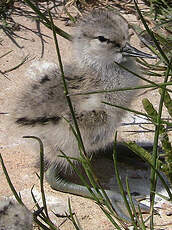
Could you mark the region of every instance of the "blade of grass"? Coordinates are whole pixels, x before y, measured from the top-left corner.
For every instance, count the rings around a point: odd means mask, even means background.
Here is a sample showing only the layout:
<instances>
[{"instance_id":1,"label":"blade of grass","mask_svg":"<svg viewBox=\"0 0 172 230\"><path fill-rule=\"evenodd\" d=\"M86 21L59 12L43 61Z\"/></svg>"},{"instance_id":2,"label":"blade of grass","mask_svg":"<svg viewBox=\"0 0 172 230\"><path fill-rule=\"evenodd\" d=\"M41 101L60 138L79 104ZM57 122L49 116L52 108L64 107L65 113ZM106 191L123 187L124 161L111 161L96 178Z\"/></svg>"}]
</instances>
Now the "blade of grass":
<instances>
[{"instance_id":1,"label":"blade of grass","mask_svg":"<svg viewBox=\"0 0 172 230\"><path fill-rule=\"evenodd\" d=\"M12 192L19 204L24 205L25 206L23 202L18 194L15 189L13 185L9 176L6 168L1 154L0 155L0 160L2 167L4 173L8 183Z\"/></svg>"},{"instance_id":2,"label":"blade of grass","mask_svg":"<svg viewBox=\"0 0 172 230\"><path fill-rule=\"evenodd\" d=\"M172 67L170 63L169 64L169 60L168 58L163 51L160 46L157 40L154 35L153 31L150 30L143 16L142 15L141 11L140 10L136 1L137 0L134 0L134 2L136 9L143 24L146 30L153 40L156 46L156 47L161 55L166 64L168 65L171 70L172 68Z\"/></svg>"},{"instance_id":3,"label":"blade of grass","mask_svg":"<svg viewBox=\"0 0 172 230\"><path fill-rule=\"evenodd\" d=\"M46 26L50 29L52 29L51 27L51 23L47 17L29 0L23 0L29 5L30 9L31 7L33 11L34 9L35 13L42 19L40 21ZM72 36L67 33L66 32L62 30L58 27L54 25L53 28L54 26L54 30L57 34L70 41L72 40Z\"/></svg>"},{"instance_id":4,"label":"blade of grass","mask_svg":"<svg viewBox=\"0 0 172 230\"><path fill-rule=\"evenodd\" d=\"M120 88L116 88L109 90L103 90L89 91L85 92L73 93L68 94L67 96L72 96L83 95L96 94L103 93L116 92L121 91L136 90L149 88L153 88L154 89L158 87L158 88L162 88L164 86L168 86L172 85L172 82L167 82L165 83L157 83L157 85L156 86L152 85L148 84L150 85L146 85L131 87ZM168 92L168 89L167 90Z\"/></svg>"},{"instance_id":5,"label":"blade of grass","mask_svg":"<svg viewBox=\"0 0 172 230\"><path fill-rule=\"evenodd\" d=\"M28 56L26 56L19 64L9 69L2 72L2 74L5 74L17 69L22 65L28 60Z\"/></svg>"},{"instance_id":6,"label":"blade of grass","mask_svg":"<svg viewBox=\"0 0 172 230\"><path fill-rule=\"evenodd\" d=\"M138 74L130 70L123 65L119 64L120 63L115 62L117 65L126 70L126 71L131 73L141 79L157 87L158 87L162 88L163 89L163 86L161 87L160 85L158 86L158 84L141 76ZM172 90L166 89L170 92L172 92ZM171 68L171 64L169 64L169 68Z\"/></svg>"},{"instance_id":7,"label":"blade of grass","mask_svg":"<svg viewBox=\"0 0 172 230\"><path fill-rule=\"evenodd\" d=\"M43 221L49 226L51 230L59 230L59 228L58 228L54 225L50 219L51 218L46 217L46 216L42 211L38 216L38 214L36 215L34 212L33 217L35 222L44 229L46 230L50 229L48 228L41 222L37 219L37 216ZM39 212L40 209L44 209L44 207L41 208L38 203L35 197L33 191L33 189L34 185L31 189L31 194L34 202Z\"/></svg>"},{"instance_id":8,"label":"blade of grass","mask_svg":"<svg viewBox=\"0 0 172 230\"><path fill-rule=\"evenodd\" d=\"M97 203L98 201L94 193L86 181L86 180L82 174L78 169L76 166L75 168L75 166L69 157L61 150L60 153L61 151L62 155L69 163L77 174L81 180L84 186L87 187L87 188L92 196L94 197L92 198L96 200Z\"/></svg>"},{"instance_id":9,"label":"blade of grass","mask_svg":"<svg viewBox=\"0 0 172 230\"><path fill-rule=\"evenodd\" d=\"M120 106L116 104L112 104L104 101L100 102L103 103L107 105L115 107L126 111L134 113L140 115L147 117L148 119L152 119L153 118L149 115L145 113L140 112L132 109L130 109L126 107ZM161 124L165 124L170 125L172 124L164 120L162 120ZM155 126L157 123L153 121L152 122Z\"/></svg>"},{"instance_id":10,"label":"blade of grass","mask_svg":"<svg viewBox=\"0 0 172 230\"><path fill-rule=\"evenodd\" d=\"M24 206L25 206L22 200L21 199L21 198L17 193L13 185L6 169L5 165L3 161L3 159L0 153L0 160L2 167L3 171L5 175L10 188L14 196L18 202L20 204ZM34 214L33 216L34 222L38 224L40 226L45 230L53 230L48 228L45 226L45 225L41 223L38 219L34 218ZM58 229L53 229L56 230Z\"/></svg>"},{"instance_id":11,"label":"blade of grass","mask_svg":"<svg viewBox=\"0 0 172 230\"><path fill-rule=\"evenodd\" d=\"M167 201L171 201L170 200L168 197L161 194L157 192L156 191L156 195L157 195Z\"/></svg>"},{"instance_id":12,"label":"blade of grass","mask_svg":"<svg viewBox=\"0 0 172 230\"><path fill-rule=\"evenodd\" d=\"M68 90L67 83L66 83L64 74L63 67L61 59L60 50L59 51L58 41L55 33L53 20L51 15L49 11L49 15L53 32L54 38L56 49L57 54L60 68L61 72L62 79L64 87L64 93L66 97L68 105L70 109L74 123L75 128L77 133L77 135L79 139L80 147L82 150L84 154L81 153L81 157L83 157L84 161L85 159L90 166L89 161L87 161L86 153L85 149L81 135L77 122L70 97L68 95ZM85 184L91 193L93 195L94 199L98 201L92 190ZM70 161L70 160L68 157L67 159ZM105 196L106 197L107 197L106 193ZM81 174L80 176L82 176ZM75 169L76 171L76 168ZM101 196L101 193L100 194Z\"/></svg>"},{"instance_id":13,"label":"blade of grass","mask_svg":"<svg viewBox=\"0 0 172 230\"><path fill-rule=\"evenodd\" d=\"M100 207L104 213L111 222L116 228L116 229L121 230L121 228L116 222L115 220L114 222L114 220L109 212L102 206L100 206ZM126 225L126 224L123 223L122 226L123 224L124 229L128 229Z\"/></svg>"},{"instance_id":14,"label":"blade of grass","mask_svg":"<svg viewBox=\"0 0 172 230\"><path fill-rule=\"evenodd\" d=\"M161 121L162 110L164 101L165 91L166 88L165 87L162 89L162 93L160 99L158 112L157 121L157 125L155 127L154 143L153 148L153 164L156 169L157 169L157 165L158 147L158 143L160 131ZM151 207L151 215L152 213L150 224L150 228L153 228L153 217L154 217L153 213L155 197L156 185L157 182L155 170L151 170L151 191L150 195ZM165 74L164 83L168 81L168 78L170 70L170 66L172 62L172 57L171 59L168 66Z\"/></svg>"},{"instance_id":15,"label":"blade of grass","mask_svg":"<svg viewBox=\"0 0 172 230\"><path fill-rule=\"evenodd\" d=\"M160 179L169 196L169 200L171 200L172 202L172 194L169 188L167 183L166 183L164 179L160 173L150 161L145 158L144 157L142 154L139 154L140 152L138 148L140 148L136 143L132 142L128 143L125 143L127 146L129 148L140 157L147 162L156 173Z\"/></svg>"},{"instance_id":16,"label":"blade of grass","mask_svg":"<svg viewBox=\"0 0 172 230\"><path fill-rule=\"evenodd\" d=\"M76 229L77 230L81 230L77 224L73 215L72 209L71 206L70 200L68 197L68 204L70 216L69 220L70 219L74 225Z\"/></svg>"},{"instance_id":17,"label":"blade of grass","mask_svg":"<svg viewBox=\"0 0 172 230\"><path fill-rule=\"evenodd\" d=\"M146 230L145 221L144 223L143 217L140 206L138 204L138 211L141 221L140 222L140 226L142 230Z\"/></svg>"},{"instance_id":18,"label":"blade of grass","mask_svg":"<svg viewBox=\"0 0 172 230\"><path fill-rule=\"evenodd\" d=\"M44 230L53 230L47 227L43 224L41 223L43 222L41 222L37 219L34 217L33 218L34 222L38 224L37 225L43 229ZM56 230L57 230L57 229L56 228Z\"/></svg>"},{"instance_id":19,"label":"blade of grass","mask_svg":"<svg viewBox=\"0 0 172 230\"><path fill-rule=\"evenodd\" d=\"M75 160L80 160L87 175L93 187L97 193L99 197L98 200L96 198L96 202L97 202L99 206L102 206L102 202L99 199L104 200L104 202L109 211L110 211L112 215L114 211L115 212L115 216L121 223L122 224L121 220L115 210L112 206L111 202L105 191L98 181L96 176L92 170L90 161L86 158L82 158L82 154L81 157L81 159L73 158L69 157L62 151L61 150L62 156L59 157L64 157L69 163L80 178L83 183L91 193L93 196L94 201L95 199L96 194L91 190L87 182L84 178L80 172L71 161L72 159ZM64 118L69 124L76 138L78 139L78 137L73 127L69 122L69 121ZM103 193L103 197L102 195Z\"/></svg>"},{"instance_id":20,"label":"blade of grass","mask_svg":"<svg viewBox=\"0 0 172 230\"><path fill-rule=\"evenodd\" d=\"M63 67L60 53L58 42L55 31L55 27L53 21L50 11L49 10L49 15L52 29L54 38L55 45L58 58L59 65L60 67L61 75L63 83L64 89L64 93L66 97L67 102L71 113L75 128L81 145L81 147L85 156L86 156L86 152L85 149L81 135L77 122L76 118L72 104L71 100L69 96L67 96L68 94L68 89L67 84L65 79Z\"/></svg>"},{"instance_id":21,"label":"blade of grass","mask_svg":"<svg viewBox=\"0 0 172 230\"><path fill-rule=\"evenodd\" d=\"M55 43L56 47L57 54L60 68L61 71L64 88L64 93L66 97L68 104L69 107L71 112L75 127L79 141L80 146L84 154L84 155L81 156L87 161L86 153L84 145L79 128L77 122L76 118L72 104L71 100L69 96L67 96L68 94L68 88L65 80L63 68L60 52L58 44L58 41L55 33L53 20L51 15L49 11L49 15L52 27L54 38ZM88 162L87 162L88 164L90 163ZM88 176L90 175L89 173ZM87 170L86 172L88 172ZM99 191L98 189L97 191ZM81 153L82 155L82 152ZM93 180L93 177L92 178Z\"/></svg>"},{"instance_id":22,"label":"blade of grass","mask_svg":"<svg viewBox=\"0 0 172 230\"><path fill-rule=\"evenodd\" d=\"M103 204L104 203L108 209L110 213L109 215L113 215L114 217L118 219L122 226L124 220L120 217L118 216L117 212L113 209L110 201L105 191L104 191L101 186L98 191L98 189L97 188L94 192L90 187L82 174L75 166L71 160L66 154L61 151L63 157L65 157L74 170L81 180L83 184L88 190L90 193L92 195L88 197L92 199L99 205L99 206L102 210L102 200L104 200ZM111 216L110 220L111 222L111 218L112 218ZM95 186L96 185L92 186L95 187ZM99 191L101 189L101 192ZM84 169L86 170L85 167ZM102 195L103 193L103 197ZM115 212L115 216L114 214ZM94 176L94 173L93 174Z\"/></svg>"},{"instance_id":23,"label":"blade of grass","mask_svg":"<svg viewBox=\"0 0 172 230\"><path fill-rule=\"evenodd\" d=\"M34 139L38 141L40 146L40 184L42 199L43 205L46 215L47 218L49 218L48 211L47 207L45 194L44 189L44 149L43 144L40 138L33 136L23 136L23 138Z\"/></svg>"},{"instance_id":24,"label":"blade of grass","mask_svg":"<svg viewBox=\"0 0 172 230\"><path fill-rule=\"evenodd\" d=\"M31 195L34 202L38 210L42 209L41 208L39 205L39 204L36 199L33 192L34 186L34 184L31 189ZM41 215L44 217L46 217L44 213L42 211Z\"/></svg>"},{"instance_id":25,"label":"blade of grass","mask_svg":"<svg viewBox=\"0 0 172 230\"><path fill-rule=\"evenodd\" d=\"M117 156L116 147L117 137L117 133L116 131L115 136L114 144L113 155L114 165L116 178L117 180L120 191L121 194L124 201L124 203L128 211L128 213L131 219L132 223L134 226L136 230L138 229L133 216L132 213L129 203L125 194L125 192L120 178L117 165Z\"/></svg>"},{"instance_id":26,"label":"blade of grass","mask_svg":"<svg viewBox=\"0 0 172 230\"><path fill-rule=\"evenodd\" d=\"M2 58L7 55L11 53L12 52L14 51L12 50L9 51L4 54L0 56L0 58Z\"/></svg>"},{"instance_id":27,"label":"blade of grass","mask_svg":"<svg viewBox=\"0 0 172 230\"><path fill-rule=\"evenodd\" d=\"M78 143L78 147L79 149L82 144L81 142L80 144L80 139L77 134L77 133L74 128L71 124L70 121L68 121L64 116L63 118L69 125ZM82 151L80 151L81 157L82 155Z\"/></svg>"},{"instance_id":28,"label":"blade of grass","mask_svg":"<svg viewBox=\"0 0 172 230\"><path fill-rule=\"evenodd\" d=\"M155 64L148 63L146 60L142 59L137 59L137 62L142 65L147 67L151 70L160 71L165 71L166 69L166 67L161 65L160 67L158 64L158 66L154 63Z\"/></svg>"},{"instance_id":29,"label":"blade of grass","mask_svg":"<svg viewBox=\"0 0 172 230\"><path fill-rule=\"evenodd\" d=\"M145 113L140 112L132 109L130 109L126 107L120 106L116 104L112 104L104 101L101 102L107 105L115 107L126 111L134 113L140 115L144 116L148 118L151 118L151 116L150 116Z\"/></svg>"},{"instance_id":30,"label":"blade of grass","mask_svg":"<svg viewBox=\"0 0 172 230\"><path fill-rule=\"evenodd\" d=\"M97 203L100 203L99 200L95 194L95 192L91 189L86 180L82 174L78 169L76 166L75 168L75 166L71 160L70 157L68 157L62 150L61 152L63 157L65 157L65 158L69 163L80 178L83 184L88 190L93 198ZM101 193L100 194L101 196Z\"/></svg>"},{"instance_id":31,"label":"blade of grass","mask_svg":"<svg viewBox=\"0 0 172 230\"><path fill-rule=\"evenodd\" d=\"M137 224L141 227L139 219L137 214L136 209L133 202L130 190L128 179L128 177L126 177L126 186L127 192L129 199L133 214L136 220Z\"/></svg>"}]
</instances>

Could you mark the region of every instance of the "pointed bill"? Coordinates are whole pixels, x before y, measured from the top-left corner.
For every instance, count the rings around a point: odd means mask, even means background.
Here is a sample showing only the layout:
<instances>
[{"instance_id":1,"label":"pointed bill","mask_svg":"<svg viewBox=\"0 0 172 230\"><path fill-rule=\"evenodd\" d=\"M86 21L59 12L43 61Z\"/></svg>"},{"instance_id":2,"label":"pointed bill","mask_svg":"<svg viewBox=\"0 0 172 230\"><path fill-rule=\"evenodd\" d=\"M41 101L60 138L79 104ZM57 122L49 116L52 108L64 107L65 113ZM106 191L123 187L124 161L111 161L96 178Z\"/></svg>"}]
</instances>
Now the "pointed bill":
<instances>
[{"instance_id":1,"label":"pointed bill","mask_svg":"<svg viewBox=\"0 0 172 230\"><path fill-rule=\"evenodd\" d=\"M157 58L156 56L152 56L152 55L146 53L139 50L134 47L133 47L128 43L124 46L126 47L121 48L123 49L121 50L123 55L126 56L130 56L144 58L156 59Z\"/></svg>"}]
</instances>

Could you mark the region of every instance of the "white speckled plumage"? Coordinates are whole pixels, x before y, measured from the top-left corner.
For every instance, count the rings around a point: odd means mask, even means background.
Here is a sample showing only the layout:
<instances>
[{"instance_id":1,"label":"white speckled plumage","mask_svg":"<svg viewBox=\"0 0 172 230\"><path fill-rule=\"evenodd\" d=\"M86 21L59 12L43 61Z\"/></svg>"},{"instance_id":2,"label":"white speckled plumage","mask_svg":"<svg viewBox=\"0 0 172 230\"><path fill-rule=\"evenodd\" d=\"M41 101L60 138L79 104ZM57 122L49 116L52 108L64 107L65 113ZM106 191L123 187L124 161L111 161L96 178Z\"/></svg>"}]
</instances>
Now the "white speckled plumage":
<instances>
[{"instance_id":1,"label":"white speckled plumage","mask_svg":"<svg viewBox=\"0 0 172 230\"><path fill-rule=\"evenodd\" d=\"M125 19L112 11L100 10L96 10L82 20L76 30L73 42L74 57L75 61L69 65L64 65L65 75L68 81L69 91L73 93L85 91L110 89L138 85L138 78L115 64L114 61L121 63L131 70L136 71L137 67L133 58L124 56L120 50L128 41L128 25ZM59 162L64 160L61 158L57 158L57 149L59 148L68 154L72 157L77 157L79 154L77 147L76 141L67 123L61 117L63 116L70 120L71 118L64 94L60 71L55 64L46 62L36 62L32 64L28 73L32 80L25 84L25 88L23 88L16 105L16 111L13 112L13 116L25 129L27 134L40 136L46 142L45 146L47 149L46 157L49 162ZM119 127L124 111L113 107L107 106L101 103L102 100L124 106L129 106L134 95L134 91L126 91L104 94L98 94L83 96L72 97L72 101L78 120L81 132L87 152L93 152L101 148L105 148L112 140L115 129ZM101 36L113 42L114 43L102 42L97 38ZM34 124L26 125L27 121L22 123L22 118L33 121ZM58 122L52 123L53 119L45 119L59 117ZM46 118L42 120L43 126L41 123L41 118Z\"/></svg>"},{"instance_id":2,"label":"white speckled plumage","mask_svg":"<svg viewBox=\"0 0 172 230\"><path fill-rule=\"evenodd\" d=\"M134 54L128 53L126 56L126 47L129 42L128 24L124 18L112 11L99 9L94 11L83 18L77 26L75 34L72 42L73 48L73 62L69 65L64 64L64 71L70 94L86 91L105 90L124 87L131 87L138 85L139 79L134 75L126 71L114 63L116 62L135 72L139 71L133 58ZM12 113L13 118L23 131L25 135L34 135L40 137L43 141L45 149L45 157L51 165L55 165L57 170L59 164L68 175L69 163L62 158L58 157L59 149L71 157L79 157L78 144L68 124L62 117L64 117L73 123L64 93L60 70L55 64L46 62L34 62L29 71L31 78L25 85L21 91L16 101L16 106ZM135 93L134 91L121 91L121 92L76 96L71 97L72 103L74 108L81 133L88 156L89 155L100 149L104 149L108 144L112 142L114 132L120 125L120 121L124 114L123 110L108 106L100 102L105 101L129 108ZM49 178L50 185L58 190L62 190L53 185Z\"/></svg>"}]
</instances>

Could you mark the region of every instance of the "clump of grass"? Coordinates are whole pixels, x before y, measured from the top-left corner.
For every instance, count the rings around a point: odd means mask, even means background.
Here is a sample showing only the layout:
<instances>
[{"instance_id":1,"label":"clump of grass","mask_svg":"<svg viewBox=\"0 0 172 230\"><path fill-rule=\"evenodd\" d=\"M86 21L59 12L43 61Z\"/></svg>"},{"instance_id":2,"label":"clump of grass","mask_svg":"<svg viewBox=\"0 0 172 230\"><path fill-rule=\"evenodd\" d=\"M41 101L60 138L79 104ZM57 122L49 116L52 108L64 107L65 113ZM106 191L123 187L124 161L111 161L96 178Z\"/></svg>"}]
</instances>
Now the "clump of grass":
<instances>
[{"instance_id":1,"label":"clump of grass","mask_svg":"<svg viewBox=\"0 0 172 230\"><path fill-rule=\"evenodd\" d=\"M9 27L8 19L12 11L14 6L14 1L16 0L1 0L0 5L0 28L3 27L1 28Z\"/></svg>"},{"instance_id":2,"label":"clump of grass","mask_svg":"<svg viewBox=\"0 0 172 230\"><path fill-rule=\"evenodd\" d=\"M1 0L0 5L0 19L1 17L6 18L10 9L13 7L14 3L15 0Z\"/></svg>"},{"instance_id":3,"label":"clump of grass","mask_svg":"<svg viewBox=\"0 0 172 230\"><path fill-rule=\"evenodd\" d=\"M161 77L165 76L164 75L163 73L167 67L165 66L172 56L172 17L171 19L172 11L172 3L169 2L171 1L159 0L161 1L153 0L149 1L148 0L150 7L147 9L142 11L142 14L145 18L145 24L147 20L147 23L151 25L150 29L146 27L142 28L137 25L133 25L133 26L135 30L142 42L144 44L150 48L159 58L156 62L151 65L144 60L139 61L143 68L145 73L150 76ZM169 75L170 77L172 74L170 70ZM162 56L165 52L165 56L163 58ZM159 48L160 46L161 50ZM167 60L168 57L168 61Z\"/></svg>"},{"instance_id":4,"label":"clump of grass","mask_svg":"<svg viewBox=\"0 0 172 230\"><path fill-rule=\"evenodd\" d=\"M172 3L171 0L144 0L145 3L149 6L150 6L150 12L153 16L154 15L155 20L159 15L163 15L164 13L168 13L169 15L170 11L170 7L172 7Z\"/></svg>"},{"instance_id":5,"label":"clump of grass","mask_svg":"<svg viewBox=\"0 0 172 230\"><path fill-rule=\"evenodd\" d=\"M162 144L163 154L160 154L161 159L163 158L163 160L158 160L159 162L159 164L158 169L164 172L168 178L172 186L172 147L170 142L169 139L167 126L162 124L163 122L161 118L160 120L160 124L159 131L160 139ZM154 123L156 124L158 117L158 113L154 108L151 102L146 98L142 101L145 111L146 109L147 114L149 114L152 118L152 123ZM172 101L169 94L165 90L164 97L164 103L168 111L170 116L171 116ZM163 96L163 92L161 89L160 92L161 96ZM172 200L172 197L171 198Z\"/></svg>"},{"instance_id":6,"label":"clump of grass","mask_svg":"<svg viewBox=\"0 0 172 230\"><path fill-rule=\"evenodd\" d=\"M159 170L158 163L159 156L158 151L158 142L162 134L163 136L164 134L164 138L162 138L162 145L164 149L166 157L165 169L170 181L171 181L171 167L172 163L171 159L172 155L172 150L170 142L169 144L169 139L165 128L162 124L162 110L164 103L169 111L169 106L172 102L165 86L164 88L160 90L161 97L160 98L158 112L154 109L152 104L150 103L148 99L144 99L143 102L144 107L147 113L147 114L151 116L151 120L155 127L154 140L153 148L152 163L153 168L151 172L151 189L150 193L151 209L151 214L150 228L152 229L154 225L153 216L154 202L156 189L157 175L156 171ZM170 76L172 73L172 53L170 48L169 52L165 53L164 50L165 40L159 39L162 37L156 36L156 35L153 30L150 29L147 24L143 16L136 3L136 1L134 1L138 13L141 19L146 31L149 35L153 41L156 48L155 52L158 56L161 62L157 61L158 62L154 65L156 66L160 63L164 66L163 73L163 82L165 83L169 81L170 81ZM169 190L169 198L172 202L172 196L170 191ZM149 65L148 63L148 67L149 69ZM170 8L169 11L171 10Z\"/></svg>"}]
</instances>

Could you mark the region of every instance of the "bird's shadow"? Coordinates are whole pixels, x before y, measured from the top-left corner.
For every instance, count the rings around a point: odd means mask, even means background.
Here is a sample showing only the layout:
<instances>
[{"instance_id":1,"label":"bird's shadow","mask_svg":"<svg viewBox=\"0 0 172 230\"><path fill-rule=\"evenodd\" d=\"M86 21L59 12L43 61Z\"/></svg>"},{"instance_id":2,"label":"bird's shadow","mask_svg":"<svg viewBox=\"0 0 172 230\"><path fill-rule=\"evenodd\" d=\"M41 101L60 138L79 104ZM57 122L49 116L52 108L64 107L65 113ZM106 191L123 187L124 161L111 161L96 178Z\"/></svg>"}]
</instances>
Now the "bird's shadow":
<instances>
[{"instance_id":1,"label":"bird's shadow","mask_svg":"<svg viewBox=\"0 0 172 230\"><path fill-rule=\"evenodd\" d=\"M151 171L149 165L134 153L122 143L118 143L116 148L117 154L117 162L119 174L121 179L124 186L124 190L126 191L126 178L127 176L129 183L132 196L141 197L149 196L150 192L150 173ZM99 179L100 183L104 189L108 189L112 190L119 191L119 187L116 179L114 167L113 156L113 144L110 144L105 151L99 151L99 154L95 154L92 159L92 168L98 179ZM78 184L82 184L80 180L76 174L71 176L71 178L68 177L69 180L73 182ZM144 142L144 148L150 152L153 150L153 146L149 142L147 146ZM163 188L160 181L158 181L157 192L161 192ZM83 169L83 172L81 168L83 176L85 174Z\"/></svg>"}]
</instances>

